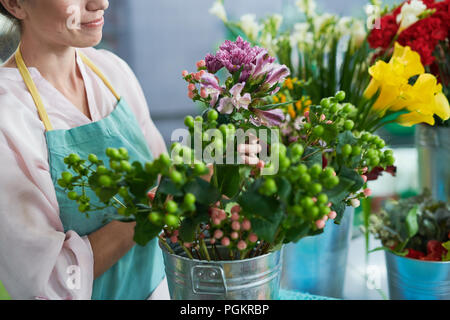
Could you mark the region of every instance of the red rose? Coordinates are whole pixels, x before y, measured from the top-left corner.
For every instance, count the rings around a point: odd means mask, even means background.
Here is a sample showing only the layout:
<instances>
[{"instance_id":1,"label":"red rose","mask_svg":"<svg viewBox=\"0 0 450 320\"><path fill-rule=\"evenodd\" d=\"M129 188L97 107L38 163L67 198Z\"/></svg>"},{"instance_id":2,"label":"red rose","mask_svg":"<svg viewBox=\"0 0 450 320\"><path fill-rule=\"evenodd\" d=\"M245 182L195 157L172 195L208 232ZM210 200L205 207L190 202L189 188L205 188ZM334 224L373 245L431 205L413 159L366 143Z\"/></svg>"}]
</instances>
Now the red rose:
<instances>
[{"instance_id":1,"label":"red rose","mask_svg":"<svg viewBox=\"0 0 450 320\"><path fill-rule=\"evenodd\" d=\"M407 253L406 257L414 259L420 259L426 256L425 255L423 252L411 249L408 249L408 255Z\"/></svg>"},{"instance_id":2,"label":"red rose","mask_svg":"<svg viewBox=\"0 0 450 320\"><path fill-rule=\"evenodd\" d=\"M424 257L420 258L421 260L432 261L442 261L442 256L447 253L447 251L442 245L442 243L436 240L429 240L427 244L427 255Z\"/></svg>"},{"instance_id":3,"label":"red rose","mask_svg":"<svg viewBox=\"0 0 450 320\"><path fill-rule=\"evenodd\" d=\"M381 17L379 21L380 29L376 28L371 31L368 37L368 41L371 47L375 49L377 48L381 48L385 49L388 48L397 32L399 27L396 22L396 18L392 15L386 15Z\"/></svg>"}]
</instances>

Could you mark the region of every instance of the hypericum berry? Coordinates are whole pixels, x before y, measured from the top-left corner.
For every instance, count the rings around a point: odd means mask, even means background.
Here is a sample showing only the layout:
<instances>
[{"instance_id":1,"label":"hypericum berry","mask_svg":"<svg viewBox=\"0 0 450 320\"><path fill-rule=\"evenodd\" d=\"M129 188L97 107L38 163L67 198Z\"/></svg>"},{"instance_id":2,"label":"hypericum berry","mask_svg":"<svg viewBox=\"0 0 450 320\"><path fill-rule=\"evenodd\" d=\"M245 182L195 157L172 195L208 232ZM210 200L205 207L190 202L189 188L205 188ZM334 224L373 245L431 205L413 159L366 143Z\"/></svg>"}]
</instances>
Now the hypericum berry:
<instances>
[{"instance_id":1,"label":"hypericum berry","mask_svg":"<svg viewBox=\"0 0 450 320\"><path fill-rule=\"evenodd\" d=\"M186 205L190 205L195 204L196 199L195 195L194 195L191 193L187 193L184 198L184 202Z\"/></svg>"},{"instance_id":2,"label":"hypericum berry","mask_svg":"<svg viewBox=\"0 0 450 320\"><path fill-rule=\"evenodd\" d=\"M304 148L303 145L299 144L294 144L292 147L292 153L294 157L300 157L302 156L304 152Z\"/></svg>"},{"instance_id":3,"label":"hypericum berry","mask_svg":"<svg viewBox=\"0 0 450 320\"><path fill-rule=\"evenodd\" d=\"M70 164L74 164L80 161L81 160L79 156L76 154L71 154L68 156L68 160Z\"/></svg>"},{"instance_id":4,"label":"hypericum berry","mask_svg":"<svg viewBox=\"0 0 450 320\"><path fill-rule=\"evenodd\" d=\"M95 164L99 162L98 157L94 154L89 154L88 159L90 162Z\"/></svg>"},{"instance_id":5,"label":"hypericum berry","mask_svg":"<svg viewBox=\"0 0 450 320\"><path fill-rule=\"evenodd\" d=\"M64 172L61 174L63 181L67 184L68 184L72 182L72 178L73 178L72 174L68 172Z\"/></svg>"},{"instance_id":6,"label":"hypericum berry","mask_svg":"<svg viewBox=\"0 0 450 320\"><path fill-rule=\"evenodd\" d=\"M156 212L151 212L148 217L148 218L152 223L156 225L160 225L162 222L162 215L160 213Z\"/></svg>"},{"instance_id":7,"label":"hypericum berry","mask_svg":"<svg viewBox=\"0 0 450 320\"><path fill-rule=\"evenodd\" d=\"M214 238L219 240L220 239L224 236L224 234L222 230L218 229L216 230L215 230L214 234Z\"/></svg>"},{"instance_id":8,"label":"hypericum berry","mask_svg":"<svg viewBox=\"0 0 450 320\"><path fill-rule=\"evenodd\" d=\"M317 228L318 229L322 229L324 228L326 223L325 221L321 219L322 220L317 220L315 223L315 224Z\"/></svg>"},{"instance_id":9,"label":"hypericum berry","mask_svg":"<svg viewBox=\"0 0 450 320\"><path fill-rule=\"evenodd\" d=\"M241 251L246 249L247 247L247 243L244 241L242 240L238 242L237 246L238 250L242 250Z\"/></svg>"},{"instance_id":10,"label":"hypericum berry","mask_svg":"<svg viewBox=\"0 0 450 320\"><path fill-rule=\"evenodd\" d=\"M105 175L101 175L99 178L98 183L99 181L100 186L105 187L110 187L112 184L112 180L109 176Z\"/></svg>"},{"instance_id":11,"label":"hypericum berry","mask_svg":"<svg viewBox=\"0 0 450 320\"><path fill-rule=\"evenodd\" d=\"M132 167L130 163L128 162L130 161L125 160L121 160L120 162L120 166L122 170L126 172L130 172L132 171Z\"/></svg>"},{"instance_id":12,"label":"hypericum berry","mask_svg":"<svg viewBox=\"0 0 450 320\"><path fill-rule=\"evenodd\" d=\"M178 237L176 236L171 236L170 239L171 242L174 243L174 244L178 242Z\"/></svg>"},{"instance_id":13,"label":"hypericum berry","mask_svg":"<svg viewBox=\"0 0 450 320\"><path fill-rule=\"evenodd\" d=\"M363 192L366 197L368 197L372 195L372 190L369 188L365 188Z\"/></svg>"},{"instance_id":14,"label":"hypericum berry","mask_svg":"<svg viewBox=\"0 0 450 320\"><path fill-rule=\"evenodd\" d=\"M329 98L323 98L320 103L321 106L325 108L331 107L330 106L331 102Z\"/></svg>"},{"instance_id":15,"label":"hypericum berry","mask_svg":"<svg viewBox=\"0 0 450 320\"><path fill-rule=\"evenodd\" d=\"M352 199L351 202L351 206L355 207L353 208L358 208L360 205L360 201L357 199Z\"/></svg>"},{"instance_id":16,"label":"hypericum berry","mask_svg":"<svg viewBox=\"0 0 450 320\"><path fill-rule=\"evenodd\" d=\"M352 130L354 126L354 122L351 120L347 120L344 122L344 126L345 130Z\"/></svg>"},{"instance_id":17,"label":"hypericum berry","mask_svg":"<svg viewBox=\"0 0 450 320\"><path fill-rule=\"evenodd\" d=\"M233 232L232 232L230 236L232 238L230 239L237 240L239 237L239 233L235 231Z\"/></svg>"},{"instance_id":18,"label":"hypericum berry","mask_svg":"<svg viewBox=\"0 0 450 320\"><path fill-rule=\"evenodd\" d=\"M251 233L248 238L248 240L252 243L256 243L258 240L258 236L256 235L257 234Z\"/></svg>"},{"instance_id":19,"label":"hypericum berry","mask_svg":"<svg viewBox=\"0 0 450 320\"><path fill-rule=\"evenodd\" d=\"M324 185L327 189L331 189L338 185L339 183L339 178L336 176L331 177L326 179L325 178Z\"/></svg>"},{"instance_id":20,"label":"hypericum berry","mask_svg":"<svg viewBox=\"0 0 450 320\"><path fill-rule=\"evenodd\" d=\"M167 212L172 214L177 212L178 208L178 207L177 203L171 200L169 200L166 204L166 208Z\"/></svg>"},{"instance_id":21,"label":"hypericum berry","mask_svg":"<svg viewBox=\"0 0 450 320\"><path fill-rule=\"evenodd\" d=\"M67 194L67 195L69 199L73 200L77 200L79 197L80 196L76 193L78 192L72 191Z\"/></svg>"},{"instance_id":22,"label":"hypericum berry","mask_svg":"<svg viewBox=\"0 0 450 320\"><path fill-rule=\"evenodd\" d=\"M209 170L204 163L198 163L194 164L194 173L197 175L204 175L209 173Z\"/></svg>"},{"instance_id":23,"label":"hypericum berry","mask_svg":"<svg viewBox=\"0 0 450 320\"><path fill-rule=\"evenodd\" d=\"M241 228L241 226L239 222L237 221L233 221L231 225L232 230L237 231L239 231Z\"/></svg>"},{"instance_id":24,"label":"hypericum berry","mask_svg":"<svg viewBox=\"0 0 450 320\"><path fill-rule=\"evenodd\" d=\"M322 193L317 196L317 200L319 204L327 204L328 202L328 198L327 194L323 193Z\"/></svg>"},{"instance_id":25,"label":"hypericum berry","mask_svg":"<svg viewBox=\"0 0 450 320\"><path fill-rule=\"evenodd\" d=\"M314 164L309 170L309 175L310 173L311 177L316 178L319 176L322 171L322 166L318 164Z\"/></svg>"},{"instance_id":26,"label":"hypericum berry","mask_svg":"<svg viewBox=\"0 0 450 320\"><path fill-rule=\"evenodd\" d=\"M241 218L240 217L238 213L235 212L231 214L231 220L233 221L237 221Z\"/></svg>"},{"instance_id":27,"label":"hypericum berry","mask_svg":"<svg viewBox=\"0 0 450 320\"><path fill-rule=\"evenodd\" d=\"M174 170L170 172L169 176L172 181L176 184L180 184L181 183L183 179L183 175L179 172L175 170Z\"/></svg>"},{"instance_id":28,"label":"hypericum berry","mask_svg":"<svg viewBox=\"0 0 450 320\"><path fill-rule=\"evenodd\" d=\"M251 228L251 223L248 219L244 219L242 223L242 229L246 231L249 231Z\"/></svg>"},{"instance_id":29,"label":"hypericum berry","mask_svg":"<svg viewBox=\"0 0 450 320\"><path fill-rule=\"evenodd\" d=\"M188 128L193 129L194 127L194 121L195 121L193 117L189 115L190 116L186 116L184 120L184 123Z\"/></svg>"},{"instance_id":30,"label":"hypericum berry","mask_svg":"<svg viewBox=\"0 0 450 320\"><path fill-rule=\"evenodd\" d=\"M299 217L301 217L303 214L303 209L302 207L298 205L295 205L291 207L290 210L293 214Z\"/></svg>"},{"instance_id":31,"label":"hypericum berry","mask_svg":"<svg viewBox=\"0 0 450 320\"><path fill-rule=\"evenodd\" d=\"M351 113L354 109L355 108L351 105L353 104L347 103L346 103L342 109L343 112L347 114Z\"/></svg>"},{"instance_id":32,"label":"hypericum berry","mask_svg":"<svg viewBox=\"0 0 450 320\"><path fill-rule=\"evenodd\" d=\"M333 220L337 217L337 213L335 211L331 211L328 215L329 219L332 219Z\"/></svg>"},{"instance_id":33,"label":"hypericum berry","mask_svg":"<svg viewBox=\"0 0 450 320\"><path fill-rule=\"evenodd\" d=\"M324 127L320 125L316 126L313 130L313 134L318 137L321 137L324 133Z\"/></svg>"},{"instance_id":34,"label":"hypericum berry","mask_svg":"<svg viewBox=\"0 0 450 320\"><path fill-rule=\"evenodd\" d=\"M346 157L347 156L351 155L352 151L353 150L351 145L349 144L345 144L341 149L342 155Z\"/></svg>"},{"instance_id":35,"label":"hypericum berry","mask_svg":"<svg viewBox=\"0 0 450 320\"><path fill-rule=\"evenodd\" d=\"M179 218L176 216L172 214L167 214L165 217L165 223L166 223L168 227L175 228L177 228L179 225Z\"/></svg>"},{"instance_id":36,"label":"hypericum berry","mask_svg":"<svg viewBox=\"0 0 450 320\"><path fill-rule=\"evenodd\" d=\"M313 183L310 188L310 190L311 194L316 195L322 191L322 185L318 183Z\"/></svg>"},{"instance_id":37,"label":"hypericum berry","mask_svg":"<svg viewBox=\"0 0 450 320\"><path fill-rule=\"evenodd\" d=\"M386 157L385 158L386 163L389 167L390 166L394 165L395 162L395 158L392 156L388 156Z\"/></svg>"},{"instance_id":38,"label":"hypericum berry","mask_svg":"<svg viewBox=\"0 0 450 320\"><path fill-rule=\"evenodd\" d=\"M345 100L346 96L346 93L343 91L338 91L335 96L336 100L340 101L340 102L344 100Z\"/></svg>"},{"instance_id":39,"label":"hypericum berry","mask_svg":"<svg viewBox=\"0 0 450 320\"><path fill-rule=\"evenodd\" d=\"M165 168L169 167L171 165L171 161L170 156L166 153L162 153L159 157L159 159L158 159L162 166Z\"/></svg>"},{"instance_id":40,"label":"hypericum berry","mask_svg":"<svg viewBox=\"0 0 450 320\"><path fill-rule=\"evenodd\" d=\"M104 166L102 165L97 167L97 172L99 175L103 175L108 173L108 169Z\"/></svg>"},{"instance_id":41,"label":"hypericum berry","mask_svg":"<svg viewBox=\"0 0 450 320\"><path fill-rule=\"evenodd\" d=\"M217 111L215 110L211 110L209 111L207 116L209 121L213 121L217 120L219 115Z\"/></svg>"},{"instance_id":42,"label":"hypericum berry","mask_svg":"<svg viewBox=\"0 0 450 320\"><path fill-rule=\"evenodd\" d=\"M301 201L301 205L302 205L304 209L308 210L312 208L315 204L312 198L310 197L303 197Z\"/></svg>"},{"instance_id":43,"label":"hypericum berry","mask_svg":"<svg viewBox=\"0 0 450 320\"><path fill-rule=\"evenodd\" d=\"M356 156L361 154L362 150L362 148L360 146L356 145L352 147L352 151L351 155Z\"/></svg>"},{"instance_id":44,"label":"hypericum berry","mask_svg":"<svg viewBox=\"0 0 450 320\"><path fill-rule=\"evenodd\" d=\"M227 247L228 246L230 245L230 239L228 237L224 237L223 239L222 237L221 243L222 245Z\"/></svg>"}]
</instances>

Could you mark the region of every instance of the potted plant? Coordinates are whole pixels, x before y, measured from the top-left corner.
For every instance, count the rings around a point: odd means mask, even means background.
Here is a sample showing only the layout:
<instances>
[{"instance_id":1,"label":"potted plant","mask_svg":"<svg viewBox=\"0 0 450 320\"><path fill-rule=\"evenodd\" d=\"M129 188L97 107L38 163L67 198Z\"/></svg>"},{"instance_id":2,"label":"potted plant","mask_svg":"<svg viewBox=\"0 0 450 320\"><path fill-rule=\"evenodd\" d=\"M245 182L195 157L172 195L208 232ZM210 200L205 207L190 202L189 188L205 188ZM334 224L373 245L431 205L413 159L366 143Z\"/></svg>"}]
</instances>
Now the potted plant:
<instances>
[{"instance_id":1,"label":"potted plant","mask_svg":"<svg viewBox=\"0 0 450 320\"><path fill-rule=\"evenodd\" d=\"M388 274L389 291L391 299L421 299L446 300L450 299L450 206L446 203L434 200L428 190L421 195L397 201L392 200L386 204L383 210L376 214L371 215L369 231L382 241L383 247L375 250L384 249L386 254L386 266Z\"/></svg>"},{"instance_id":2,"label":"potted plant","mask_svg":"<svg viewBox=\"0 0 450 320\"><path fill-rule=\"evenodd\" d=\"M226 41L214 55L208 54L205 59L198 62L196 72L183 71L182 76L188 84L188 97L207 106L202 116L185 118L186 134L183 143L175 142L171 147L171 156L163 154L157 159L145 163L135 162L129 159L127 150L108 148L104 155L90 155L86 160L71 154L65 159L68 169L57 182L67 191L69 198L79 203L81 213L90 214L107 207L117 207L117 220L136 221L135 238L136 244L143 245L158 236L163 252L172 299L278 299L283 245L322 233L328 219L341 220L346 206L357 203L369 193L362 189L365 182L364 173L376 166L386 167L394 162L391 151L381 152L384 143L380 138L369 133L353 136L348 119L355 106L340 103L345 99L344 91L323 100L322 105L312 106L301 122L298 139L289 143L280 138L280 127L286 120L280 104L272 104L272 97L280 88L290 71L286 66L277 64L267 51L237 37L237 41ZM259 158L251 157L245 161L241 148L244 142L255 147L250 153L259 154ZM215 74L220 71L229 73L222 83ZM86 190L94 191L96 197L89 197ZM255 158L254 165L244 164Z\"/></svg>"},{"instance_id":3,"label":"potted plant","mask_svg":"<svg viewBox=\"0 0 450 320\"><path fill-rule=\"evenodd\" d=\"M439 1L429 0L425 1L415 0L413 1L406 1L391 10L385 10L378 20L379 28L372 30L368 38L369 45L376 50L377 56L389 58L392 54L393 45L396 41L403 46L408 46L420 55L420 59L425 71L435 76L439 84L442 88L441 99L448 98L450 93L449 86L450 77L449 66L449 35L450 29L449 0ZM422 188L429 188L435 198L445 201L449 201L450 187L447 182L450 178L450 171L446 165L450 160L449 140L450 133L449 122L450 110L447 102L447 107L434 115L431 111L433 107L431 104L425 118L420 119L419 124L416 128L416 146L418 150L419 170L419 181Z\"/></svg>"}]
</instances>

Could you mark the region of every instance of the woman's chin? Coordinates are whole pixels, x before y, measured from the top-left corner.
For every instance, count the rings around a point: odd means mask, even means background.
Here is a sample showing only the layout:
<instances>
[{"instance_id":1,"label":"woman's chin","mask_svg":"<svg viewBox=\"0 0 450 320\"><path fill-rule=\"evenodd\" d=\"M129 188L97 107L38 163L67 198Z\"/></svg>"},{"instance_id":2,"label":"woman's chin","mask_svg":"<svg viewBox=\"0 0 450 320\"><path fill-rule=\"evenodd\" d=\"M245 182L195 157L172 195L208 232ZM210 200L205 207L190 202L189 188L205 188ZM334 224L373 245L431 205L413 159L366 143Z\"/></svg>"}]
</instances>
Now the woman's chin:
<instances>
[{"instance_id":1,"label":"woman's chin","mask_svg":"<svg viewBox=\"0 0 450 320\"><path fill-rule=\"evenodd\" d=\"M88 47L93 47L97 45L101 42L102 38L102 34L101 32L95 35L84 35L78 38L76 42L71 45L73 47L83 48Z\"/></svg>"}]
</instances>

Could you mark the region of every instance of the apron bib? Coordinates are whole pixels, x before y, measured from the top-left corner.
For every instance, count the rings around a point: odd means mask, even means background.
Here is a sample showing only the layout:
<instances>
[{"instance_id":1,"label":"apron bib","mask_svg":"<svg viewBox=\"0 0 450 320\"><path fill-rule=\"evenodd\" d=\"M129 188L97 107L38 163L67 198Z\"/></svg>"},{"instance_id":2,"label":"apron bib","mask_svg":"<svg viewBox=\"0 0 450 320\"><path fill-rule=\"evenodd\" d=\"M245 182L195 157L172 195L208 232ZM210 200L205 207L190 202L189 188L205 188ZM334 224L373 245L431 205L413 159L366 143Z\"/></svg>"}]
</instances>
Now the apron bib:
<instances>
[{"instance_id":1,"label":"apron bib","mask_svg":"<svg viewBox=\"0 0 450 320\"><path fill-rule=\"evenodd\" d=\"M117 105L110 115L98 121L67 130L53 130L40 96L24 62L19 47L15 55L18 68L33 98L46 129L45 135L48 149L50 172L55 189L60 212L60 216L65 232L72 230L81 236L85 236L99 229L108 223L114 218L120 218L115 208L111 208L90 213L88 218L78 210L77 202L68 199L63 189L56 183L61 176L61 172L68 171L63 159L73 152L86 160L90 153L96 154L108 167L109 159L105 153L106 148L126 148L132 161L146 162L152 160L152 155L135 116L124 99L118 95L100 71L84 54L78 51L82 61L92 69L112 92L118 101ZM143 247L136 245L129 251L113 266L102 275L93 281L92 299L103 300L143 300L148 298L161 282L165 276L163 258L156 238ZM102 205L93 191L86 189L87 194L95 205Z\"/></svg>"}]
</instances>

